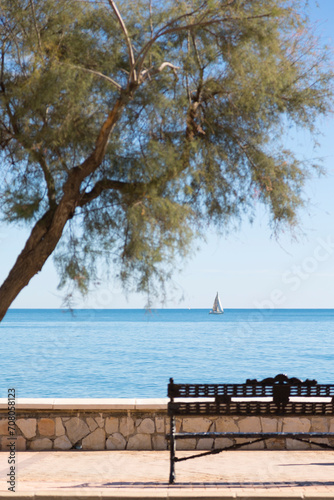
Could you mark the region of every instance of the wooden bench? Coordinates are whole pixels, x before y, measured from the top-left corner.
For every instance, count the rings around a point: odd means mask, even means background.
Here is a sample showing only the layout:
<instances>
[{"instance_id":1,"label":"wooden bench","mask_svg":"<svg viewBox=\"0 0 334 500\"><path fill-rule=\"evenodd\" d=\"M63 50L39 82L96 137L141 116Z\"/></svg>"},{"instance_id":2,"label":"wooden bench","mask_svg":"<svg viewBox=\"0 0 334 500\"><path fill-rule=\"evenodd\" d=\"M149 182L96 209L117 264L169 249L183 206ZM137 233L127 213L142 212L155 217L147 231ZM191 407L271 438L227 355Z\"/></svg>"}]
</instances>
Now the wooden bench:
<instances>
[{"instance_id":1,"label":"wooden bench","mask_svg":"<svg viewBox=\"0 0 334 500\"><path fill-rule=\"evenodd\" d=\"M334 433L326 432L176 432L175 418L182 416L221 416L225 415L248 416L332 416L334 412L334 384L318 384L316 380L308 380L302 381L296 378L289 378L285 375L280 374L273 378L267 378L261 381L247 379L245 384L176 384L171 377L168 387L168 396L170 400L168 404L168 414L170 418L170 433L166 436L169 441L170 453L170 470L169 483L173 484L175 480L175 462L178 462L212 454L216 454L228 449L236 449L249 444L262 441L271 438L288 438L317 445L322 448L334 448L330 444L312 441L316 438L334 438ZM222 449L217 449L194 455L180 458L176 457L176 441L180 439L195 438L193 437L208 438L222 437L231 439L243 437L243 441Z\"/></svg>"}]
</instances>

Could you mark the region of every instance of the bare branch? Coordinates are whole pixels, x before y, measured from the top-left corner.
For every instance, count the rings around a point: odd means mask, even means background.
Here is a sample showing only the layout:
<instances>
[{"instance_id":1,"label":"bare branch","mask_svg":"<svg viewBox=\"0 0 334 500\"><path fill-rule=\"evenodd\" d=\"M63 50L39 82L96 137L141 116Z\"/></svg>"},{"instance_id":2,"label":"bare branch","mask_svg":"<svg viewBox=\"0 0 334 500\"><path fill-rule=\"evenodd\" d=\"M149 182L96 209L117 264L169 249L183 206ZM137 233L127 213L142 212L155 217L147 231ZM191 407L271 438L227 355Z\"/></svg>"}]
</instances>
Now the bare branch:
<instances>
[{"instance_id":1,"label":"bare branch","mask_svg":"<svg viewBox=\"0 0 334 500\"><path fill-rule=\"evenodd\" d=\"M116 190L120 192L126 191L131 187L133 187L133 184L124 182L107 179L103 179L96 182L92 190L83 194L79 202L78 201L78 206L82 207L88 203L99 197L103 191L110 190Z\"/></svg>"},{"instance_id":2,"label":"bare branch","mask_svg":"<svg viewBox=\"0 0 334 500\"><path fill-rule=\"evenodd\" d=\"M163 69L167 67L171 68L176 76L177 76L177 74L176 70L181 68L170 63L168 62L164 62L157 68L150 68L146 70L143 71L140 76L141 77L141 81L144 81L147 77L151 77L163 71Z\"/></svg>"},{"instance_id":3,"label":"bare branch","mask_svg":"<svg viewBox=\"0 0 334 500\"><path fill-rule=\"evenodd\" d=\"M137 79L135 67L135 60L131 42L127 29L114 1L112 0L108 0L109 5L110 5L114 12L119 22L125 37L128 49L130 66L130 72L129 81L133 76L134 81L137 81Z\"/></svg>"},{"instance_id":4,"label":"bare branch","mask_svg":"<svg viewBox=\"0 0 334 500\"><path fill-rule=\"evenodd\" d=\"M180 69L180 67L174 65L168 62L163 62L154 72L154 73L158 73L162 71L165 67L169 67L173 69L173 70Z\"/></svg>"},{"instance_id":5,"label":"bare branch","mask_svg":"<svg viewBox=\"0 0 334 500\"><path fill-rule=\"evenodd\" d=\"M114 85L118 90L122 90L122 86L116 82L116 81L100 72L86 68L79 66L71 64L67 64L67 65L79 70L80 70L94 74L108 81Z\"/></svg>"}]
</instances>

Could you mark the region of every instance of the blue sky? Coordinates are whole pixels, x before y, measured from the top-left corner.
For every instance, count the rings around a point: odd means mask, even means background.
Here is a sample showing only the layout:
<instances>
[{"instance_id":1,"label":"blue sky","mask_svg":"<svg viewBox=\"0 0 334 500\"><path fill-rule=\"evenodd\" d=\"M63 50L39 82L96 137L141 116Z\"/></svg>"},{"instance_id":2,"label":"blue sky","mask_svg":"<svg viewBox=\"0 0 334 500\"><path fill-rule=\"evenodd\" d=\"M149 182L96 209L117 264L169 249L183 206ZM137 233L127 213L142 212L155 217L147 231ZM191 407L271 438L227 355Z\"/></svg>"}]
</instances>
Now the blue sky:
<instances>
[{"instance_id":1,"label":"blue sky","mask_svg":"<svg viewBox=\"0 0 334 500\"><path fill-rule=\"evenodd\" d=\"M219 238L213 233L208 232L206 244L199 242L200 249L192 259L182 265L182 271L175 276L165 307L198 308L211 308L216 291L219 291L224 308L334 308L334 115L321 122L320 127L323 135L319 137L320 146L315 152L311 149L308 138L301 133L293 138L295 150L306 158L321 157L327 172L325 177L312 179L306 186L306 194L311 199L307 207L300 215L300 228L298 241L293 241L290 234L282 234L278 241L272 238L264 210L259 205L255 222L251 226L247 221L243 222L239 231L232 233L226 238ZM42 270L19 295L12 307L23 308L61 308L63 296L57 289L58 280L51 257ZM108 308L139 308L145 306L146 298L137 294L125 296L117 284L104 283L84 300L78 298L73 307ZM0 281L5 278L25 242L28 232L0 225ZM318 32L334 51L334 42L331 37L334 32L334 0L318 0L319 7L311 10L312 20L318 20ZM160 307L160 303L156 301L155 306Z\"/></svg>"}]
</instances>

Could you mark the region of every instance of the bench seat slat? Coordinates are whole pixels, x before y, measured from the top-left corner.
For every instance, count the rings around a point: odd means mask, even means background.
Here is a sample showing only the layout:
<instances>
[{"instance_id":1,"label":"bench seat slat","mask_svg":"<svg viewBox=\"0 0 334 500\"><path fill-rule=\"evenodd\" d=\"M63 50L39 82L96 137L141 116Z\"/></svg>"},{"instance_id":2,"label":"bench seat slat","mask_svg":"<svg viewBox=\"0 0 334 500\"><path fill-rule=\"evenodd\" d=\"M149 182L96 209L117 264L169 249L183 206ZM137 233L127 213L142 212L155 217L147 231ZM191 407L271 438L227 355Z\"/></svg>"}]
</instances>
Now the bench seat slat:
<instances>
[{"instance_id":1,"label":"bench seat slat","mask_svg":"<svg viewBox=\"0 0 334 500\"><path fill-rule=\"evenodd\" d=\"M233 438L261 438L265 439L274 438L305 438L309 439L318 438L334 438L334 432L194 432L192 433L175 433L174 437L178 439L187 439L196 437L203 438L212 438L223 437L232 439ZM170 435L167 435L167 439L170 439Z\"/></svg>"},{"instance_id":2,"label":"bench seat slat","mask_svg":"<svg viewBox=\"0 0 334 500\"><path fill-rule=\"evenodd\" d=\"M195 402L183 403L174 402L168 404L168 410L169 414L180 415L245 415L249 416L260 415L276 415L280 414L289 415L334 415L334 403L312 402L290 402L285 405L283 410L278 408L273 402L256 401L246 402L248 401L236 402L232 402L228 404L209 402Z\"/></svg>"},{"instance_id":3,"label":"bench seat slat","mask_svg":"<svg viewBox=\"0 0 334 500\"><path fill-rule=\"evenodd\" d=\"M218 395L227 395L237 397L271 396L273 395L273 384L206 384L176 384L174 383L172 388L173 394L168 394L174 398L209 397L214 397ZM321 396L334 397L334 384L317 384L315 385L290 385L290 392L291 396L319 397Z\"/></svg>"}]
</instances>

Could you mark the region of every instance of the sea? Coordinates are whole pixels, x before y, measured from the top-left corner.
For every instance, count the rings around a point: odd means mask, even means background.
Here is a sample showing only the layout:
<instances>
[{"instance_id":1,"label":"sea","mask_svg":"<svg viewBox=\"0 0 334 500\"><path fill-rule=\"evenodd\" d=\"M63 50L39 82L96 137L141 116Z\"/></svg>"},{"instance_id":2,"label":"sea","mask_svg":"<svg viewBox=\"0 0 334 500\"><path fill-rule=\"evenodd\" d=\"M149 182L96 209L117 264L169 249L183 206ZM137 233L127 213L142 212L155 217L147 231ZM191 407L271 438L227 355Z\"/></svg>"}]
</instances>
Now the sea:
<instances>
[{"instance_id":1,"label":"sea","mask_svg":"<svg viewBox=\"0 0 334 500\"><path fill-rule=\"evenodd\" d=\"M247 309L227 309L223 315L210 315L208 309L106 310L36 310L10 309L0 325L1 340L0 347L0 397L7 398L8 388L15 388L16 397L39 398L165 398L168 379L173 376L175 382L204 383L243 383L247 378L260 379L282 373L302 379L310 378L322 383L334 383L334 310L288 309L261 310Z\"/></svg>"}]
</instances>

